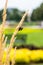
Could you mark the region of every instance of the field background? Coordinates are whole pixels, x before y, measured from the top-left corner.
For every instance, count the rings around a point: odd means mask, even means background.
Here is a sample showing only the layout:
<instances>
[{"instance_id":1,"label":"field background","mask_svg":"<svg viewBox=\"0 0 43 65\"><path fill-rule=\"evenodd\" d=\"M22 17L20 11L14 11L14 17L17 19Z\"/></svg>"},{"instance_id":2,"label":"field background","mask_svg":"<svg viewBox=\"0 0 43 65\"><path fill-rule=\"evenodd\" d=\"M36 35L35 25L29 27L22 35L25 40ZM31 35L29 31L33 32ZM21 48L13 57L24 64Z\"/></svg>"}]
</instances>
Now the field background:
<instances>
[{"instance_id":1,"label":"field background","mask_svg":"<svg viewBox=\"0 0 43 65\"><path fill-rule=\"evenodd\" d=\"M14 45L18 45L16 46L21 45L31 45L40 46L38 47L42 46L43 48L43 28L39 25L38 24L40 23L36 22L32 22L34 23L24 23L23 28L23 30L18 32L17 37L17 38ZM16 27L18 23L11 23L8 25L9 26L4 29L4 34L9 37L8 38L7 44L9 45L9 42L12 35L15 30L15 26ZM37 24L37 25L36 26L36 24Z\"/></svg>"}]
</instances>

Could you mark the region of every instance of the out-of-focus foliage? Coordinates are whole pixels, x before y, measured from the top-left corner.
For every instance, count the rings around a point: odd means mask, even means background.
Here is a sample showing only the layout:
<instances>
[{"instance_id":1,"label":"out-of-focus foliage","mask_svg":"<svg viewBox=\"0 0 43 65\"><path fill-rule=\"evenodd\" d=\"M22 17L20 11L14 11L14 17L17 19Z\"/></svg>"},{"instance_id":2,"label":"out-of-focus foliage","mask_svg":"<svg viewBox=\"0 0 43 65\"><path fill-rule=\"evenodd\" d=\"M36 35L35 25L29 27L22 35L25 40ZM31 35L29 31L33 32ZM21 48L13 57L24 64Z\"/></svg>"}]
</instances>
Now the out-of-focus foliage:
<instances>
[{"instance_id":1,"label":"out-of-focus foliage","mask_svg":"<svg viewBox=\"0 0 43 65\"><path fill-rule=\"evenodd\" d=\"M0 10L0 21L2 21L2 14L3 10Z\"/></svg>"},{"instance_id":2,"label":"out-of-focus foliage","mask_svg":"<svg viewBox=\"0 0 43 65\"><path fill-rule=\"evenodd\" d=\"M23 30L18 32L18 34L15 42L14 45L15 45L28 44L28 45L31 44L38 46L43 46L43 29L37 29L33 28L35 29L29 28L23 28ZM12 28L7 28L4 30L4 34L7 35L8 39L8 42L6 43L9 43L9 41L15 29L14 28L10 29Z\"/></svg>"},{"instance_id":3,"label":"out-of-focus foliage","mask_svg":"<svg viewBox=\"0 0 43 65\"><path fill-rule=\"evenodd\" d=\"M43 3L40 5L41 6L33 10L31 17L31 20L34 21L42 21L43 19Z\"/></svg>"},{"instance_id":4,"label":"out-of-focus foliage","mask_svg":"<svg viewBox=\"0 0 43 65\"><path fill-rule=\"evenodd\" d=\"M15 61L18 63L23 63L21 62L27 63L34 62L38 61L37 62L41 60L43 60L43 50L30 50L25 48L23 49L17 49L16 52ZM10 57L9 59L11 62L14 56L14 50L13 48L10 52ZM4 51L4 53L2 61L5 62L6 54L7 51Z\"/></svg>"},{"instance_id":5,"label":"out-of-focus foliage","mask_svg":"<svg viewBox=\"0 0 43 65\"><path fill-rule=\"evenodd\" d=\"M20 34L28 34L34 32L32 33L37 32L43 32L43 29L38 29L32 28L34 29L30 28L25 28L27 27L23 28L23 30L18 32ZM6 35L10 34L14 34L13 33L15 30L15 28L5 28L4 30L4 34L8 34Z\"/></svg>"},{"instance_id":6,"label":"out-of-focus foliage","mask_svg":"<svg viewBox=\"0 0 43 65\"><path fill-rule=\"evenodd\" d=\"M19 9L15 8L16 9L12 8L8 8L10 9L7 9L7 20L8 20L12 21L10 20L14 21L18 21L19 22L20 21L22 17L25 12L26 11L20 11ZM0 20L2 20L2 11L4 10L0 10ZM27 17L28 19L27 15L25 21L27 22L28 21Z\"/></svg>"}]
</instances>

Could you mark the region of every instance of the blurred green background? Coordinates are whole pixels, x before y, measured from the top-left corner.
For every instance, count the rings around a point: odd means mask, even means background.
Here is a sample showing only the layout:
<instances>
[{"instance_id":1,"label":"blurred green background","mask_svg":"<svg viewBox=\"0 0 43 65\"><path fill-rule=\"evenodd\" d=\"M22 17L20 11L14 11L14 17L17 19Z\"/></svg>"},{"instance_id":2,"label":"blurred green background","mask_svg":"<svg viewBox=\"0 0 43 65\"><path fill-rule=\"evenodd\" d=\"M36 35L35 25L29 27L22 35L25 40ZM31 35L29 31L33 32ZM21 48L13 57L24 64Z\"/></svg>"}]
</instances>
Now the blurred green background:
<instances>
[{"instance_id":1,"label":"blurred green background","mask_svg":"<svg viewBox=\"0 0 43 65\"><path fill-rule=\"evenodd\" d=\"M22 27L23 27L23 30L18 32L16 40L14 45L31 45L32 44L36 46L43 46L43 3L41 3L41 5L35 9L33 9L33 13L32 11L31 16L28 14L25 19L24 23ZM10 42L9 42L14 31L16 26L17 26L22 17L25 12L26 11L22 11L16 8L8 8L7 11L7 19L4 32L5 35L9 37L8 38L7 44L9 45ZM4 9L0 10L0 25L2 22L2 14L3 10Z\"/></svg>"},{"instance_id":2,"label":"blurred green background","mask_svg":"<svg viewBox=\"0 0 43 65\"><path fill-rule=\"evenodd\" d=\"M24 21L22 28L23 27L23 30L19 31L16 37L16 39L15 42L13 46L21 46L21 45L24 45L25 46L25 45L32 45L37 47L42 47L43 48L43 1L40 0L40 1L37 0L38 1L34 0L35 3L31 2L31 0L27 2L28 3L28 5L26 4L27 6L31 7L29 9L28 15L26 17ZM7 19L6 19L6 24L4 29L4 34L8 37L7 43L6 46L9 46L10 40L13 33L14 33L15 30L15 27L17 26L23 15L27 9L27 7L26 7L26 9L24 9L22 10L19 8L18 7L14 8L14 7L9 7L7 8ZM3 8L0 8L0 26L2 22L2 12L3 12ZM30 64L30 65L43 65L43 64ZM37 7L33 7L32 5L34 5L34 6L37 5L37 3L39 3ZM21 2L24 5L25 4L25 0L24 3ZM29 2L32 4L29 6ZM1 7L1 3L0 3L0 7ZM13 0L12 0L12 3L13 3ZM9 0L10 2L11 0ZM11 4L14 5L14 4ZM21 4L19 5L20 6ZM32 9L31 6L32 6ZM0 2L2 2L0 1ZM20 65L22 65L20 64ZM10 3L11 3L11 2ZM32 3L33 3L33 4ZM16 4L17 5L17 4ZM22 7L23 8L23 7ZM24 7L25 8L25 7ZM31 12L30 12L31 11ZM29 13L30 12L30 13ZM27 65L27 64L26 64Z\"/></svg>"}]
</instances>

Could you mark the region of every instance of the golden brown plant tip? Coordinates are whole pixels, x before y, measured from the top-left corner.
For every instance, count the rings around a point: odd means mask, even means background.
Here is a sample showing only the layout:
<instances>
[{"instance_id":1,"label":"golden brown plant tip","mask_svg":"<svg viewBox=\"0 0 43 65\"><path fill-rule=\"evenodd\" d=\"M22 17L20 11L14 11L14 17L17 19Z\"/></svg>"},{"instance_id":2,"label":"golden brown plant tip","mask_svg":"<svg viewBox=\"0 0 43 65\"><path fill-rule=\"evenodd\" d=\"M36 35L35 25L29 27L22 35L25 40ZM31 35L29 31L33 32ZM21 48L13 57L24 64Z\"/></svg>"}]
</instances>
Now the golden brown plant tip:
<instances>
[{"instance_id":1,"label":"golden brown plant tip","mask_svg":"<svg viewBox=\"0 0 43 65\"><path fill-rule=\"evenodd\" d=\"M4 28L6 21L6 16L7 16L6 12L8 0L6 0L5 6L3 12L3 21L0 28L0 65L5 65L10 65L9 56L10 51L13 47L13 43L15 42L17 33L21 30L23 29L22 26L25 18L28 12L25 12L25 13L22 18L18 25L17 26L11 38L9 47L8 47L6 55L6 59L4 63L4 64L2 62L3 55L4 51L6 45L7 37L5 39L5 35L3 34ZM16 52L16 48L15 46L14 57L12 60L12 65L16 64L15 63Z\"/></svg>"}]
</instances>

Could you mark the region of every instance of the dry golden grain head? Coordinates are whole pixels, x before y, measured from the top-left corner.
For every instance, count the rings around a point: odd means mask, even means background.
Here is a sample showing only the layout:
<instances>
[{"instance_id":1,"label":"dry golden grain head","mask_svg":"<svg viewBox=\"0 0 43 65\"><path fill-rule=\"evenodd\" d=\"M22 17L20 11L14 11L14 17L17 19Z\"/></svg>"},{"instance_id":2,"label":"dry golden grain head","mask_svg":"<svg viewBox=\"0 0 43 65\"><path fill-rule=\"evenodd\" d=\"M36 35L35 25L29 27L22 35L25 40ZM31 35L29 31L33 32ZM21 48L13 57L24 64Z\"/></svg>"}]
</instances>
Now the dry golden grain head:
<instances>
[{"instance_id":1,"label":"dry golden grain head","mask_svg":"<svg viewBox=\"0 0 43 65\"><path fill-rule=\"evenodd\" d=\"M7 3L8 0L6 0L5 6L3 12L3 21L0 28L0 65L3 65L2 60L4 50L3 47L3 43L5 35L3 35L4 28L6 20L6 15Z\"/></svg>"},{"instance_id":2,"label":"dry golden grain head","mask_svg":"<svg viewBox=\"0 0 43 65\"><path fill-rule=\"evenodd\" d=\"M7 37L5 39L5 35L3 35L4 28L6 21L6 16L7 16L6 12L8 0L6 0L5 6L3 12L3 21L0 28L0 53L1 51L0 56L0 65L10 65L9 62L9 54L11 49L12 49L14 41L15 43L16 36L19 31L19 30L22 25L25 18L27 14L27 13L26 11L22 18L15 30L14 33L11 38L9 47L8 48L6 56L6 60L4 64L2 63L2 59L5 46L6 45ZM15 46L14 57L12 60L12 65L16 64L15 63L16 52L16 48Z\"/></svg>"}]
</instances>

